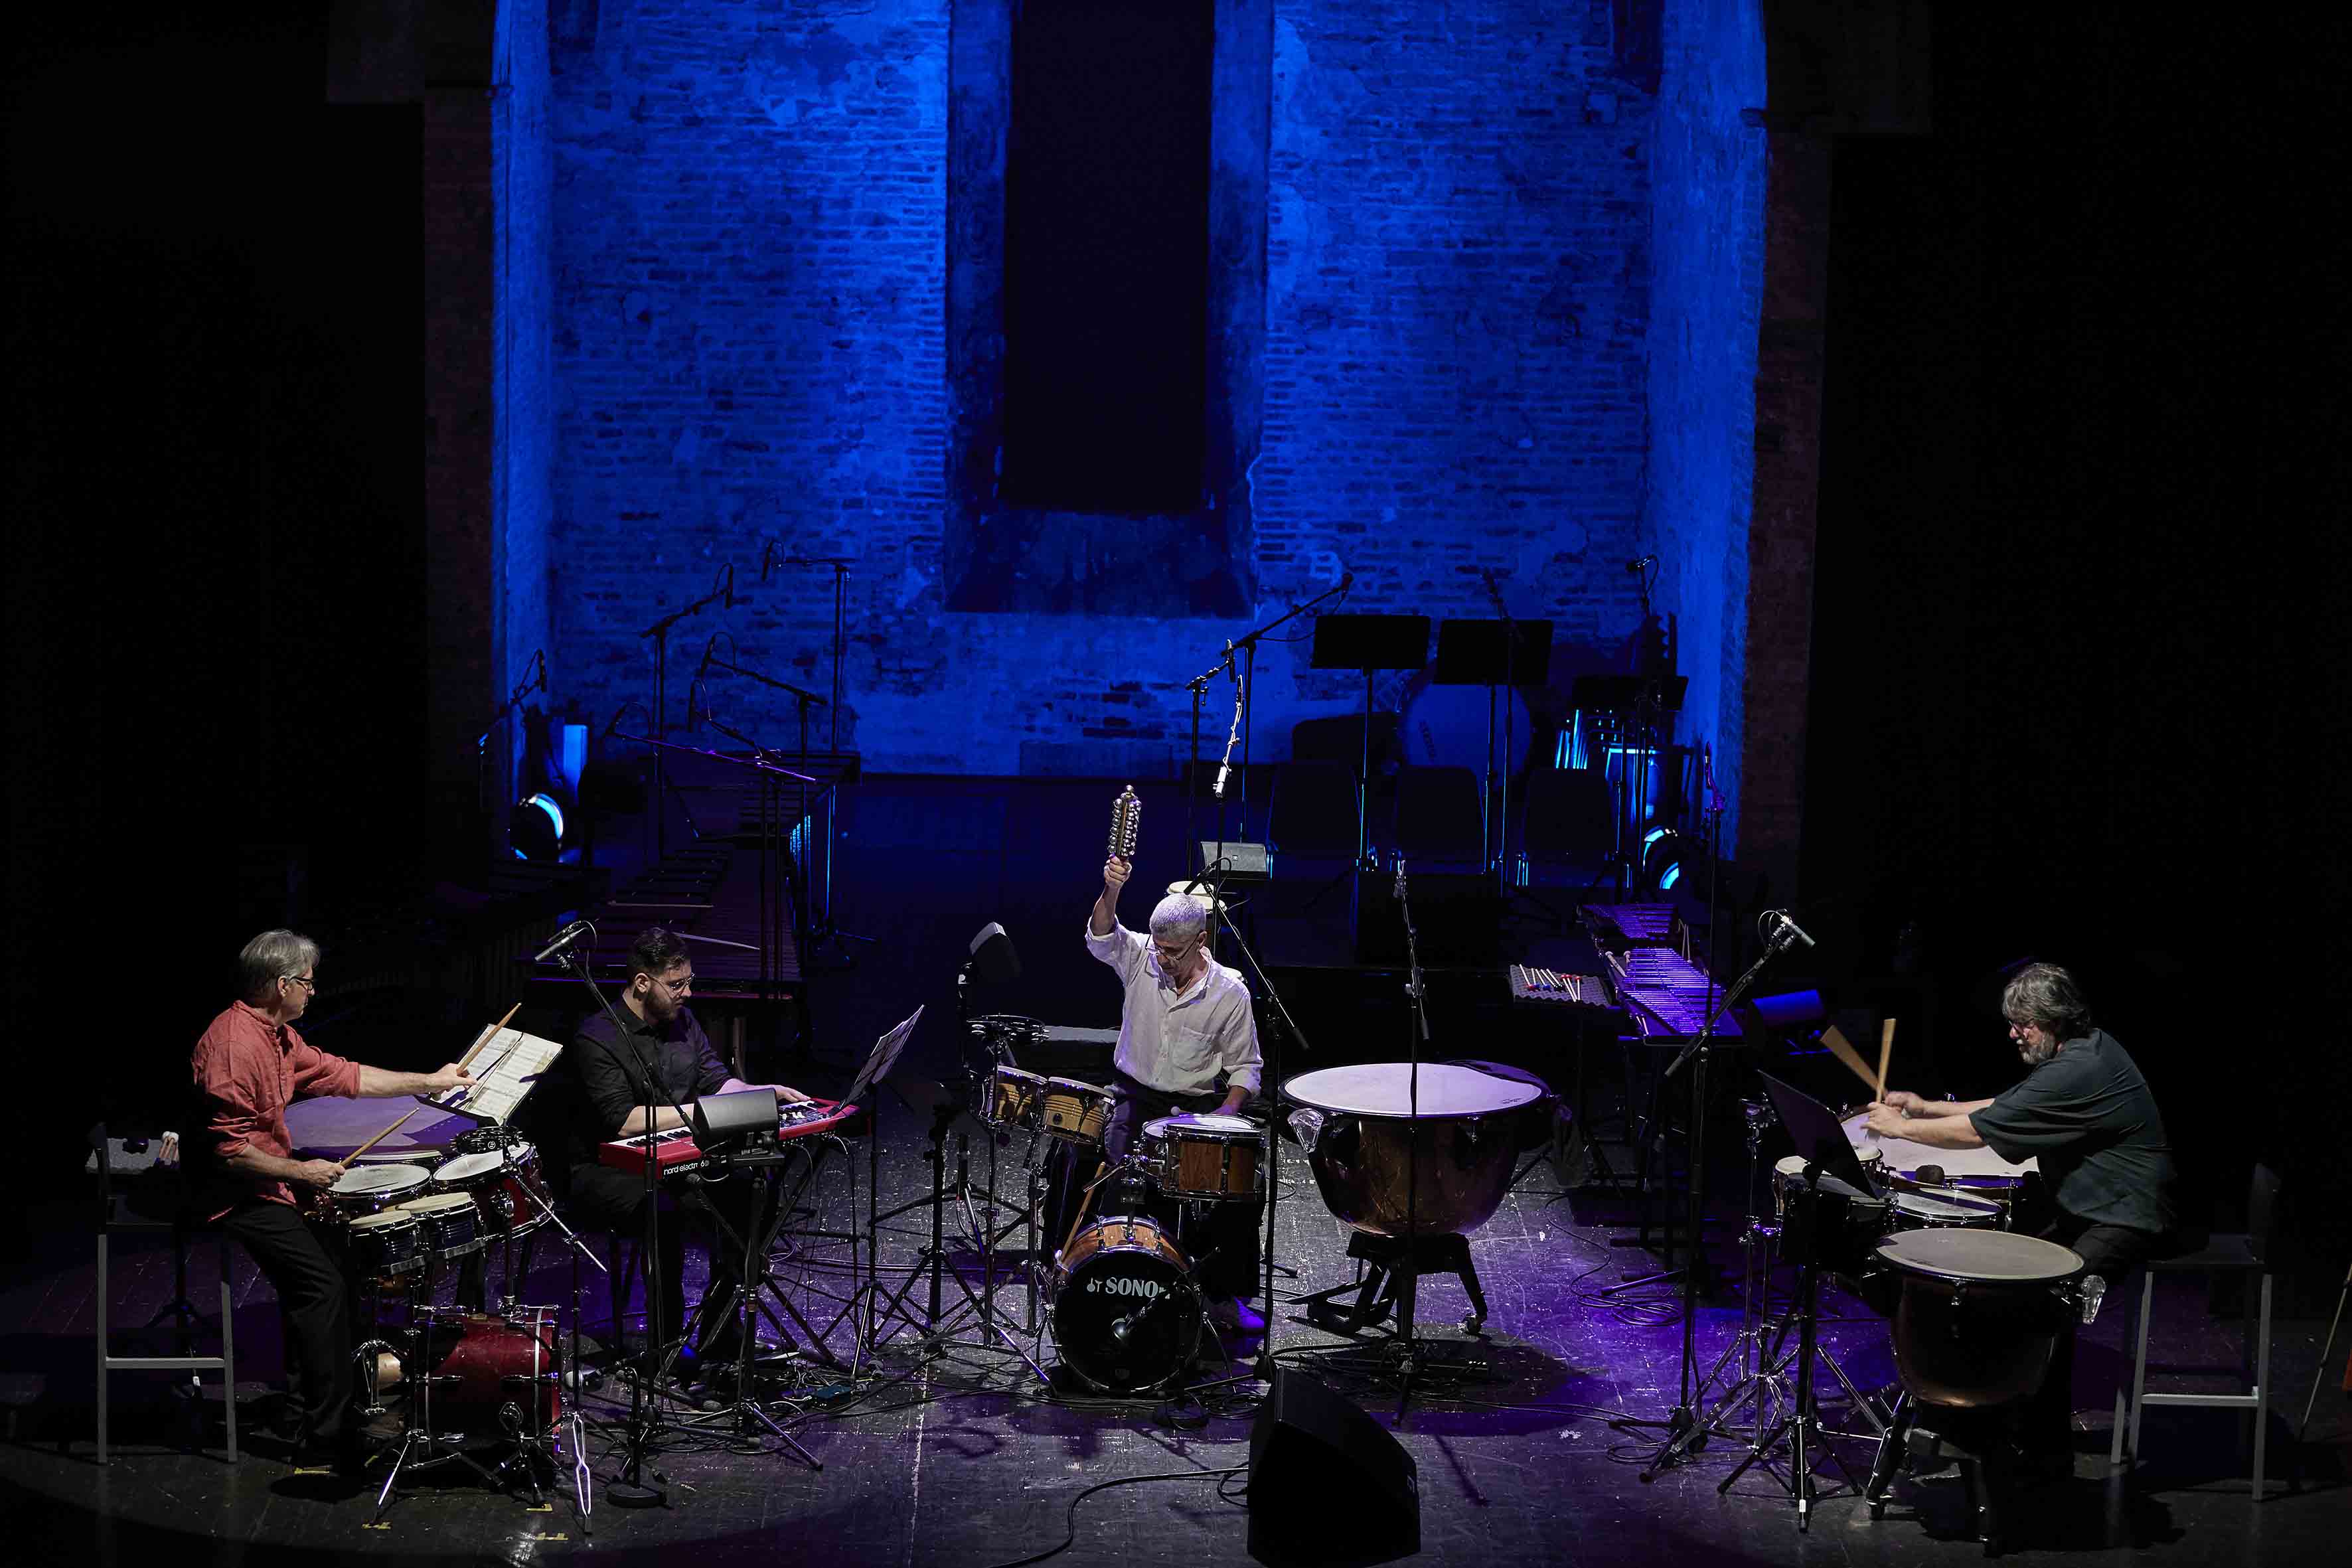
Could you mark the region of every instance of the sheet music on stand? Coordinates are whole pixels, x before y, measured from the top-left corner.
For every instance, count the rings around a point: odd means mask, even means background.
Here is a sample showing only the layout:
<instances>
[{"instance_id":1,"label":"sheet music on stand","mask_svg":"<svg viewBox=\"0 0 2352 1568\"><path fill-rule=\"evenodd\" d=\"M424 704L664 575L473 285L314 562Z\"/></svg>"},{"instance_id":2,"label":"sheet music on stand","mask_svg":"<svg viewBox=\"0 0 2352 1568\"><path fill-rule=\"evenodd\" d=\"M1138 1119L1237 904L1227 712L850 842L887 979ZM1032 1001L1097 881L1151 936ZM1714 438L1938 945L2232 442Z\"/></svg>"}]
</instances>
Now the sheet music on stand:
<instances>
[{"instance_id":1,"label":"sheet music on stand","mask_svg":"<svg viewBox=\"0 0 2352 1568\"><path fill-rule=\"evenodd\" d=\"M562 1045L508 1026L490 1029L468 1054L468 1065L476 1079L472 1089L457 1089L427 1101L442 1109L481 1121L503 1124L564 1050ZM486 1059L490 1065L485 1069L471 1065Z\"/></svg>"},{"instance_id":2,"label":"sheet music on stand","mask_svg":"<svg viewBox=\"0 0 2352 1568\"><path fill-rule=\"evenodd\" d=\"M866 1094L893 1069L924 1010L919 1005L913 1014L879 1037L841 1100L843 1104L863 1104Z\"/></svg>"}]
</instances>

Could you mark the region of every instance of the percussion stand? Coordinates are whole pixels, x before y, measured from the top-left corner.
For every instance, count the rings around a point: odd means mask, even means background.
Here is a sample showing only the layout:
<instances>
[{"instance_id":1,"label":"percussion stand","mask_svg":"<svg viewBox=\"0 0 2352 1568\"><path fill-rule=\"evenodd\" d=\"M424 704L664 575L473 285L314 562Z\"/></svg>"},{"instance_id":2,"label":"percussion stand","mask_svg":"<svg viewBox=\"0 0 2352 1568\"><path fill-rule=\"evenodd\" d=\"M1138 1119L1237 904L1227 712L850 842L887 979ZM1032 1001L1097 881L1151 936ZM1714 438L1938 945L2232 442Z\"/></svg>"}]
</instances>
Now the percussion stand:
<instances>
[{"instance_id":1,"label":"percussion stand","mask_svg":"<svg viewBox=\"0 0 2352 1568\"><path fill-rule=\"evenodd\" d=\"M1760 1462L1785 1440L1790 1444L1787 1489L1795 1504L1800 1532L1808 1531L1813 1494L1811 1463L1809 1448L1828 1453L1858 1495L1864 1489L1835 1449L1823 1439L1813 1388L1813 1363L1820 1348L1816 1338L1818 1284L1821 1268L1822 1234L1819 1220L1819 1163L1808 1160L1798 1197L1807 1245L1790 1315L1795 1320L1799 1331L1794 1394L1789 1409L1770 1433L1752 1445L1748 1454L1718 1485L1718 1495L1726 1493L1749 1468ZM1643 1479L1650 1479L1654 1470L1644 1470Z\"/></svg>"},{"instance_id":2,"label":"percussion stand","mask_svg":"<svg viewBox=\"0 0 2352 1568\"><path fill-rule=\"evenodd\" d=\"M574 1377L573 1399L565 1415L572 1452L572 1490L575 1510L583 1536L591 1533L589 1518L593 1506L593 1474L586 1459L583 1423L576 1400L583 1385L579 1357L580 1328L583 1301L583 1279L580 1265L583 1258L609 1275L609 1268L560 1217L550 1204L523 1182L514 1184L546 1221L554 1226L571 1252L572 1318L565 1363ZM539 1445L544 1445L551 1474L554 1470L555 1439L552 1430L543 1437L524 1439L535 1453ZM501 1150L502 1163L511 1162L511 1148ZM507 1305L516 1304L509 1283Z\"/></svg>"},{"instance_id":3,"label":"percussion stand","mask_svg":"<svg viewBox=\"0 0 2352 1568\"><path fill-rule=\"evenodd\" d=\"M1638 1420L1637 1425L1665 1425L1669 1436L1640 1474L1646 1482L1705 1437L1706 1425L1696 1417L1694 1381L1696 1367L1695 1335L1700 1279L1706 1266L1704 1240L1706 1121L1708 1069L1717 1023L1738 1005L1764 970L1798 936L1793 927L1785 921L1774 926L1759 956L1727 990L1721 1010L1706 1017L1698 1034L1661 1074L1660 1089L1687 1063L1691 1066L1691 1110L1686 1166L1686 1257L1682 1269L1681 1347L1678 1361L1678 1401L1664 1422ZM1810 1338L1800 1386L1810 1388Z\"/></svg>"}]
</instances>

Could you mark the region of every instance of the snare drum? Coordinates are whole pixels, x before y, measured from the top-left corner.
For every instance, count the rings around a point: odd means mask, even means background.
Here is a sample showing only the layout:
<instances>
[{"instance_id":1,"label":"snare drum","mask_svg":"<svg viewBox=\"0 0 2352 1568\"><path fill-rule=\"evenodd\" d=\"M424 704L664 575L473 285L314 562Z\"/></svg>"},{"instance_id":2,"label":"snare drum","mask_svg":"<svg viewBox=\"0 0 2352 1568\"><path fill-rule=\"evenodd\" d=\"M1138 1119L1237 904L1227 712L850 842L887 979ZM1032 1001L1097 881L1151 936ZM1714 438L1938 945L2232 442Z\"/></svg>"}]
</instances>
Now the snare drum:
<instances>
[{"instance_id":1,"label":"snare drum","mask_svg":"<svg viewBox=\"0 0 2352 1568\"><path fill-rule=\"evenodd\" d=\"M410 1215L419 1223L421 1252L436 1263L456 1259L479 1251L484 1242L479 1211L471 1194L461 1192L435 1192L405 1201L386 1213Z\"/></svg>"},{"instance_id":2,"label":"snare drum","mask_svg":"<svg viewBox=\"0 0 2352 1568\"><path fill-rule=\"evenodd\" d=\"M1890 1233L1914 1229L1960 1227L1999 1229L2003 1213L1999 1205L1959 1195L1915 1190L1895 1190L1887 1194Z\"/></svg>"},{"instance_id":3,"label":"snare drum","mask_svg":"<svg viewBox=\"0 0 2352 1568\"><path fill-rule=\"evenodd\" d=\"M445 1162L434 1173L432 1184L436 1192L467 1196L478 1210L481 1231L487 1237L522 1238L545 1224L552 1199L540 1174L536 1148L527 1141L513 1139L499 1147L458 1154Z\"/></svg>"},{"instance_id":4,"label":"snare drum","mask_svg":"<svg viewBox=\"0 0 2352 1568\"><path fill-rule=\"evenodd\" d=\"M1262 1197L1265 1191L1264 1158L1267 1134L1254 1123L1238 1116L1213 1113L1177 1115L1150 1121L1142 1131L1138 1152L1150 1178L1163 1194L1171 1197L1221 1200Z\"/></svg>"},{"instance_id":5,"label":"snare drum","mask_svg":"<svg viewBox=\"0 0 2352 1568\"><path fill-rule=\"evenodd\" d=\"M362 1281L401 1276L421 1268L425 1264L424 1226L417 1215L397 1207L353 1216L345 1228L344 1240L353 1276Z\"/></svg>"},{"instance_id":6,"label":"snare drum","mask_svg":"<svg viewBox=\"0 0 2352 1568\"><path fill-rule=\"evenodd\" d=\"M1091 1083L1062 1078L1045 1079L1042 1098L1042 1131L1050 1137L1087 1146L1100 1146L1115 1099L1111 1090Z\"/></svg>"},{"instance_id":7,"label":"snare drum","mask_svg":"<svg viewBox=\"0 0 2352 1568\"><path fill-rule=\"evenodd\" d=\"M984 1086L981 1120L995 1129L1034 1133L1040 1131L1047 1081L1045 1076L1007 1065L998 1065Z\"/></svg>"},{"instance_id":8,"label":"snare drum","mask_svg":"<svg viewBox=\"0 0 2352 1568\"><path fill-rule=\"evenodd\" d=\"M362 1216L380 1214L424 1192L430 1178L424 1167L405 1164L353 1164L347 1169L326 1192L334 1217L348 1223Z\"/></svg>"}]
</instances>

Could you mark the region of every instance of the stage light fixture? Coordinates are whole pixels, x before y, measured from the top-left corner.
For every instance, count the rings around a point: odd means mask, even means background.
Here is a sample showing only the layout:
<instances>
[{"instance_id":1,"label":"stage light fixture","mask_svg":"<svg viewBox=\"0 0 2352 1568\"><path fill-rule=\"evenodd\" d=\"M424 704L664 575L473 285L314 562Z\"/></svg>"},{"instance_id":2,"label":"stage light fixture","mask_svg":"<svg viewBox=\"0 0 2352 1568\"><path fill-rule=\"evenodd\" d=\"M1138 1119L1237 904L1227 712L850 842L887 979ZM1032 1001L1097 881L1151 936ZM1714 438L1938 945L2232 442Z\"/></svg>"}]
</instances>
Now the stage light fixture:
<instances>
[{"instance_id":1,"label":"stage light fixture","mask_svg":"<svg viewBox=\"0 0 2352 1568\"><path fill-rule=\"evenodd\" d=\"M1640 881L1643 888L1653 892L1670 891L1677 886L1685 868L1685 848L1682 837L1668 827L1654 827L1643 836Z\"/></svg>"},{"instance_id":2,"label":"stage light fixture","mask_svg":"<svg viewBox=\"0 0 2352 1568\"><path fill-rule=\"evenodd\" d=\"M559 801L545 792L536 792L516 804L509 828L509 846L517 859L555 862L569 845L567 816Z\"/></svg>"}]
</instances>

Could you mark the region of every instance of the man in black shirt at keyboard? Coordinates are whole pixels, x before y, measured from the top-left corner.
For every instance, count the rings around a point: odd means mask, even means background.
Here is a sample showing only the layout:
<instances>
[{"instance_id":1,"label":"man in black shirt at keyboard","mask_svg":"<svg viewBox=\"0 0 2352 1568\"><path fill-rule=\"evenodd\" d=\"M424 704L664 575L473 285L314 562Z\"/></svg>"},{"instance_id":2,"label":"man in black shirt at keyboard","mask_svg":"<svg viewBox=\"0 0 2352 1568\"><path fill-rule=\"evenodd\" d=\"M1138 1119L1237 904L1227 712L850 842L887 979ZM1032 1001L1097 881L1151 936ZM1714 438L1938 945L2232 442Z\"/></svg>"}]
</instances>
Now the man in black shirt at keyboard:
<instances>
[{"instance_id":1,"label":"man in black shirt at keyboard","mask_svg":"<svg viewBox=\"0 0 2352 1568\"><path fill-rule=\"evenodd\" d=\"M570 1075L567 1095L569 1198L575 1226L611 1230L633 1245L643 1234L646 1187L641 1172L605 1165L599 1157L603 1143L645 1131L647 1074L656 1086L651 1126L656 1132L687 1126L679 1112L703 1096L768 1086L785 1102L809 1098L788 1085L749 1085L730 1076L687 1004L695 977L685 942L673 932L656 926L642 932L632 944L629 979L614 1005L624 1030L603 1012L583 1020L562 1060ZM661 1207L657 1288L647 1290L648 1331L657 1344L679 1335L684 1319L683 1264L688 1229L702 1237L710 1258L712 1289L740 1282L743 1272L740 1244L730 1244L714 1216L743 1239L761 1218L756 1188L750 1177L713 1175L665 1176L656 1188ZM708 1327L698 1363L712 1367L736 1359L739 1332L732 1313ZM697 1380L698 1357L682 1351L677 1382L690 1387Z\"/></svg>"},{"instance_id":2,"label":"man in black shirt at keyboard","mask_svg":"<svg viewBox=\"0 0 2352 1568\"><path fill-rule=\"evenodd\" d=\"M2083 1256L2086 1287L2117 1290L2135 1266L2173 1250L2177 1176L2164 1122L2145 1079L2121 1044L2095 1026L2073 975L2057 965L2029 963L2009 979L2000 1003L2012 1039L2031 1070L2021 1081L1991 1100L1935 1102L1907 1092L1891 1092L1868 1113L1872 1131L1943 1149L1989 1147L2011 1164L2035 1158L2058 1215L2042 1234ZM2023 1413L2021 1436L2030 1470L2053 1477L2071 1473L2071 1384L2074 1334L2063 1333L2048 1376Z\"/></svg>"}]
</instances>

